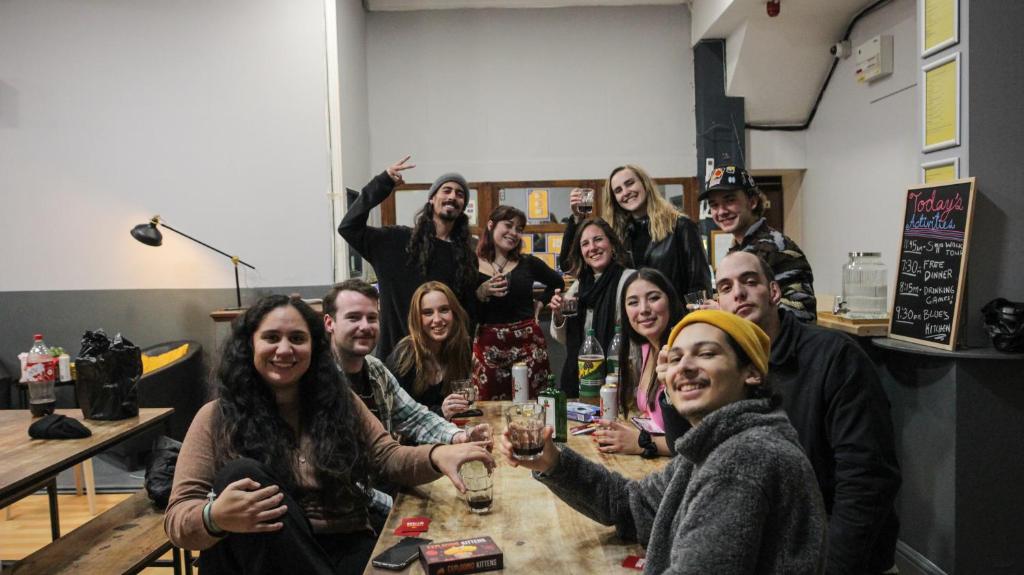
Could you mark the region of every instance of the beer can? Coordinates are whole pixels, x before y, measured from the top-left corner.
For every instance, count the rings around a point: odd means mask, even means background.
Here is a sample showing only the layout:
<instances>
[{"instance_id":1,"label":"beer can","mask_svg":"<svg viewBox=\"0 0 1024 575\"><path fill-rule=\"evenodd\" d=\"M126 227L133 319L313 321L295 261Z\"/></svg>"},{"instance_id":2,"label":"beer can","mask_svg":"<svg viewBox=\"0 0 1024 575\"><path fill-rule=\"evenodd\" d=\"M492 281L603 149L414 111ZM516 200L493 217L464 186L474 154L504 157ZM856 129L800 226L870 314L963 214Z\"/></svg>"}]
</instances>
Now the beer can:
<instances>
[{"instance_id":1,"label":"beer can","mask_svg":"<svg viewBox=\"0 0 1024 575\"><path fill-rule=\"evenodd\" d=\"M515 403L524 403L529 401L529 376L527 363L519 362L512 365L512 376L514 391L513 399Z\"/></svg>"},{"instance_id":2,"label":"beer can","mask_svg":"<svg viewBox=\"0 0 1024 575\"><path fill-rule=\"evenodd\" d=\"M606 420L615 420L618 416L618 376L615 374L608 374L605 379L605 383L600 390L600 405L602 414L601 419Z\"/></svg>"}]
</instances>

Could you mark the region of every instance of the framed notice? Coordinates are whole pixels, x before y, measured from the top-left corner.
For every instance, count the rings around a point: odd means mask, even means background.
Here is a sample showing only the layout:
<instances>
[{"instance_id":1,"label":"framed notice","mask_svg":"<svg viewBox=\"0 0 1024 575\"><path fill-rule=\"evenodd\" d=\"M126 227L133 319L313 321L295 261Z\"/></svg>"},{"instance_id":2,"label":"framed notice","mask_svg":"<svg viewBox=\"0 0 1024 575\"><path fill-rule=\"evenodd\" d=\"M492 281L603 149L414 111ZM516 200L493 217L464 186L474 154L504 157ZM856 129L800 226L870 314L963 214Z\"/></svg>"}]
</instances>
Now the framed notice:
<instances>
[{"instance_id":1,"label":"framed notice","mask_svg":"<svg viewBox=\"0 0 1024 575\"><path fill-rule=\"evenodd\" d=\"M734 239L732 234L721 230L712 230L709 243L709 258L713 269L717 271L717 267L724 257L728 254Z\"/></svg>"},{"instance_id":2,"label":"framed notice","mask_svg":"<svg viewBox=\"0 0 1024 575\"><path fill-rule=\"evenodd\" d=\"M555 253L560 253L562 248L563 233L546 233L547 251Z\"/></svg>"},{"instance_id":3,"label":"framed notice","mask_svg":"<svg viewBox=\"0 0 1024 575\"><path fill-rule=\"evenodd\" d=\"M906 194L903 226L898 253L899 257L889 328L891 338L952 351L956 348L961 319L964 286L975 199L975 179L967 178L939 184L924 184L909 189Z\"/></svg>"},{"instance_id":4,"label":"framed notice","mask_svg":"<svg viewBox=\"0 0 1024 575\"><path fill-rule=\"evenodd\" d=\"M923 151L929 152L960 145L960 54L958 52L927 64L922 69L923 102L922 109Z\"/></svg>"},{"instance_id":5,"label":"framed notice","mask_svg":"<svg viewBox=\"0 0 1024 575\"><path fill-rule=\"evenodd\" d=\"M535 256L543 261L552 269L557 269L556 262L556 254L548 253L536 253Z\"/></svg>"},{"instance_id":6,"label":"framed notice","mask_svg":"<svg viewBox=\"0 0 1024 575\"><path fill-rule=\"evenodd\" d=\"M522 245L521 249L521 253L532 253L534 250L534 239L533 234L523 233L520 237Z\"/></svg>"},{"instance_id":7,"label":"framed notice","mask_svg":"<svg viewBox=\"0 0 1024 575\"><path fill-rule=\"evenodd\" d=\"M935 184L949 182L959 178L959 157L952 157L946 159L925 163L921 165L921 181L925 184Z\"/></svg>"},{"instance_id":8,"label":"framed notice","mask_svg":"<svg viewBox=\"0 0 1024 575\"><path fill-rule=\"evenodd\" d=\"M548 190L544 189L531 189L528 195L528 220L547 220L549 212L548 209Z\"/></svg>"},{"instance_id":9,"label":"framed notice","mask_svg":"<svg viewBox=\"0 0 1024 575\"><path fill-rule=\"evenodd\" d=\"M920 8L919 16L922 57L929 56L958 43L959 39L959 0L919 0L918 4Z\"/></svg>"}]
</instances>

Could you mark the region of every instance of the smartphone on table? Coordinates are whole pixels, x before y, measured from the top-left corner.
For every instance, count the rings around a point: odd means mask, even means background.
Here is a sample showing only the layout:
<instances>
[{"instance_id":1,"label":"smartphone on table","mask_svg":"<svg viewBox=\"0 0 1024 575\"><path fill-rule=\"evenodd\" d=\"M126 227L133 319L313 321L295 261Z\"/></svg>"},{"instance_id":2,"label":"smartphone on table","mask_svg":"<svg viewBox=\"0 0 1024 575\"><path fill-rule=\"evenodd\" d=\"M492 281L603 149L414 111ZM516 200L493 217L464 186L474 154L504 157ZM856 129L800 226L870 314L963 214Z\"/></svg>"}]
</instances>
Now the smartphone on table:
<instances>
[{"instance_id":1,"label":"smartphone on table","mask_svg":"<svg viewBox=\"0 0 1024 575\"><path fill-rule=\"evenodd\" d=\"M401 570L405 568L416 560L419 554L419 546L424 544L431 543L433 540L417 537L406 537L401 540L372 559L372 565L379 568L391 570Z\"/></svg>"}]
</instances>

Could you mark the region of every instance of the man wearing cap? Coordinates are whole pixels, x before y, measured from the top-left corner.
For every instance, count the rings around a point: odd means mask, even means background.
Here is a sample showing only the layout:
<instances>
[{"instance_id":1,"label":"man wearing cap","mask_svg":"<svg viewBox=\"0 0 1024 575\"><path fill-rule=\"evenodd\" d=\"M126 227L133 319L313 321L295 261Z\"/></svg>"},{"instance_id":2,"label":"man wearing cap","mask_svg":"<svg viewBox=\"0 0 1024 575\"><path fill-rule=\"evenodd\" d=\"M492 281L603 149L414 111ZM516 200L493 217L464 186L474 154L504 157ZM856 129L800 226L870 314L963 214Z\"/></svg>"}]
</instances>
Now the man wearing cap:
<instances>
[{"instance_id":1,"label":"man wearing cap","mask_svg":"<svg viewBox=\"0 0 1024 575\"><path fill-rule=\"evenodd\" d=\"M376 228L367 225L371 210L385 200L397 186L404 183L402 171L416 167L407 163L411 156L407 156L378 175L365 186L342 220L338 231L354 250L374 267L380 286L381 326L377 357L388 357L397 342L407 334L407 319L412 294L424 282L434 280L447 284L465 306L476 300L471 295L476 287L477 261L472 249L468 218L464 213L470 190L466 181L459 173L447 173L439 177L430 188L427 202L417 214L414 227L399 225ZM475 310L469 305L466 310L472 315Z\"/></svg>"},{"instance_id":2,"label":"man wearing cap","mask_svg":"<svg viewBox=\"0 0 1024 575\"><path fill-rule=\"evenodd\" d=\"M666 467L638 481L628 479L565 448L559 449L551 442L551 427L545 428L545 445L539 458L530 462L514 459L508 430L498 445L511 465L530 468L538 480L574 508L604 525L616 525L618 536L636 540L646 547L645 573L734 573L814 574L824 572L827 522L812 470L792 428L771 388L768 370L769 337L753 323L718 309L690 312L672 331L668 340L666 390L674 411L689 420L693 428L674 444L678 455Z\"/></svg>"},{"instance_id":3,"label":"man wearing cap","mask_svg":"<svg viewBox=\"0 0 1024 575\"><path fill-rule=\"evenodd\" d=\"M813 287L813 275L810 265L801 249L788 237L769 226L763 216L767 208L767 199L757 187L752 177L744 169L731 165L716 168L704 192L699 196L699 200L707 200L713 221L721 229L733 235L734 241L729 253L742 250L758 255L770 265L782 290L781 305L791 311L800 321L811 322L816 321L816 302Z\"/></svg>"},{"instance_id":4,"label":"man wearing cap","mask_svg":"<svg viewBox=\"0 0 1024 575\"><path fill-rule=\"evenodd\" d=\"M828 574L886 573L892 570L899 525L893 502L901 484L889 404L873 364L856 342L841 332L802 323L780 305L781 291L768 264L750 252L734 252L726 256L715 271L720 308L757 324L771 339L770 370L785 410L814 469L829 517ZM685 432L686 423L663 410L667 439Z\"/></svg>"}]
</instances>

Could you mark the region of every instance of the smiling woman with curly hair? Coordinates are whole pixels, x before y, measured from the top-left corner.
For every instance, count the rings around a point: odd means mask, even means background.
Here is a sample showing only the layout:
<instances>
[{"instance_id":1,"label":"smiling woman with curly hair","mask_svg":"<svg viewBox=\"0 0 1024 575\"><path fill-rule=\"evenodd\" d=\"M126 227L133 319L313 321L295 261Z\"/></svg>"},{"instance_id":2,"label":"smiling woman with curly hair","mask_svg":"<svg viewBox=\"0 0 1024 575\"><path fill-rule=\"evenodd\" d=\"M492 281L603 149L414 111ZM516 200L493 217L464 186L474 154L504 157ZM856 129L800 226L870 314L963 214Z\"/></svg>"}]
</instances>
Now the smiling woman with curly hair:
<instances>
[{"instance_id":1,"label":"smiling woman with curly hair","mask_svg":"<svg viewBox=\"0 0 1024 575\"><path fill-rule=\"evenodd\" d=\"M165 518L165 529L175 546L203 551L200 561L203 573L362 573L376 539L368 523L369 490L377 477L401 485L417 485L447 474L461 491L456 469L466 460L492 461L481 444L400 447L354 395L334 363L322 319L303 301L278 295L263 298L240 318L227 341L217 374L219 398L205 405L193 419L178 458L172 491Z\"/></svg>"}]
</instances>

